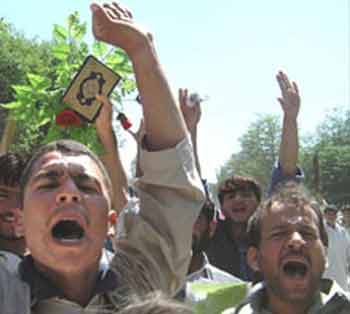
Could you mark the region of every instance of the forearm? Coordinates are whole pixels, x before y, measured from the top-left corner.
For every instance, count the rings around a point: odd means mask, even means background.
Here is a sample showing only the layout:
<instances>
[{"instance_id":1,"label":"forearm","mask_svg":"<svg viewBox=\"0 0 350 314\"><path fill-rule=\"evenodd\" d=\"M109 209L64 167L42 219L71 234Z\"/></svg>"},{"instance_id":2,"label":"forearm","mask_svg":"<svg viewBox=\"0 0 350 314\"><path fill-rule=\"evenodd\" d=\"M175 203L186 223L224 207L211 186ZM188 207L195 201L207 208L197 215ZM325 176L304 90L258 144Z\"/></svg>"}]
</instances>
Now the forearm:
<instances>
[{"instance_id":1,"label":"forearm","mask_svg":"<svg viewBox=\"0 0 350 314\"><path fill-rule=\"evenodd\" d=\"M112 203L114 209L118 212L122 210L125 206L127 202L127 198L126 198L128 186L127 179L125 172L120 159L117 143L112 128L106 127L103 132L98 132L99 138L105 149L104 153L99 156L107 170L111 180L113 189L113 194Z\"/></svg>"},{"instance_id":2,"label":"forearm","mask_svg":"<svg viewBox=\"0 0 350 314\"><path fill-rule=\"evenodd\" d=\"M286 117L284 117L283 122L282 133L282 137L281 141L279 158L280 164L284 175L289 176L294 176L297 170L298 152L299 148L298 139L298 132L297 123L296 119L289 119Z\"/></svg>"},{"instance_id":3,"label":"forearm","mask_svg":"<svg viewBox=\"0 0 350 314\"><path fill-rule=\"evenodd\" d=\"M185 126L181 113L172 93L158 59L152 43L149 39L148 44L144 45L142 51L132 57L132 61L139 91L140 91L143 107L147 138L147 148L151 150L159 150L173 147L183 139L186 133Z\"/></svg>"}]
</instances>

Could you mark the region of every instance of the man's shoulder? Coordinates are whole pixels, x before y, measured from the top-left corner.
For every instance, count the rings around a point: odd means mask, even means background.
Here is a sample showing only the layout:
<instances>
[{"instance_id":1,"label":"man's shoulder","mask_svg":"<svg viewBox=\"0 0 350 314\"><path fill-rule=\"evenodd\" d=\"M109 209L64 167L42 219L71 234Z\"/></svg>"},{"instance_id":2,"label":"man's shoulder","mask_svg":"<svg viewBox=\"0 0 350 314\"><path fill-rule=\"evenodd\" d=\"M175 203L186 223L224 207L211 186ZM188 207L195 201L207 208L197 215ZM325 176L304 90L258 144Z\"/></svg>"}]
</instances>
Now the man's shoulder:
<instances>
[{"instance_id":1,"label":"man's shoulder","mask_svg":"<svg viewBox=\"0 0 350 314\"><path fill-rule=\"evenodd\" d=\"M30 293L29 286L24 282L16 275L9 272L4 266L0 264L0 305L1 313L28 313L30 305Z\"/></svg>"}]
</instances>

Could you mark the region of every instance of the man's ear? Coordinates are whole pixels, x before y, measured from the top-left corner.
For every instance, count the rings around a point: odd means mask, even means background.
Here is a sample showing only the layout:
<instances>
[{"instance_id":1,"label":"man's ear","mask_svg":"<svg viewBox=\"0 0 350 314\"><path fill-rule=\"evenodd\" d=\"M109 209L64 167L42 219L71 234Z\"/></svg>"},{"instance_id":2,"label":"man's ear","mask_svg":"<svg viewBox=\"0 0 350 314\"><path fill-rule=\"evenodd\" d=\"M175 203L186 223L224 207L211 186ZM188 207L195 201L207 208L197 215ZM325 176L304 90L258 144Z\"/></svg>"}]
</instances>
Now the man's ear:
<instances>
[{"instance_id":1,"label":"man's ear","mask_svg":"<svg viewBox=\"0 0 350 314\"><path fill-rule=\"evenodd\" d=\"M260 271L259 263L258 259L258 255L259 253L257 248L251 246L251 247L248 248L247 255L247 261L249 266L255 271Z\"/></svg>"},{"instance_id":2,"label":"man's ear","mask_svg":"<svg viewBox=\"0 0 350 314\"><path fill-rule=\"evenodd\" d=\"M217 222L215 221L211 221L209 224L209 238L211 239L214 235L216 230L217 224Z\"/></svg>"}]
</instances>

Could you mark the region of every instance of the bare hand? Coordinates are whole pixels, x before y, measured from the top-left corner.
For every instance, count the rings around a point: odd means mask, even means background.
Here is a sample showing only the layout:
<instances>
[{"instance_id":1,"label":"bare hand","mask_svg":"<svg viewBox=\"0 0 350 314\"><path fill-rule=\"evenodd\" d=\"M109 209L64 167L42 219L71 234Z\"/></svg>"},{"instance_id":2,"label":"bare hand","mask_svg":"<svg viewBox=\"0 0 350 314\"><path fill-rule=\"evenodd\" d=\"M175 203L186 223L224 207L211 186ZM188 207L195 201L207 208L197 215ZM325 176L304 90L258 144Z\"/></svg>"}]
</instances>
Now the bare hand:
<instances>
[{"instance_id":1,"label":"bare hand","mask_svg":"<svg viewBox=\"0 0 350 314\"><path fill-rule=\"evenodd\" d=\"M96 39L121 48L125 50L127 54L131 57L144 47L146 43L152 40L152 36L141 27L134 23L132 13L127 8L116 2L106 3L101 6L95 3L91 4L93 31L93 33Z\"/></svg>"},{"instance_id":2,"label":"bare hand","mask_svg":"<svg viewBox=\"0 0 350 314\"><path fill-rule=\"evenodd\" d=\"M279 71L276 77L278 83L281 90L282 95L278 100L281 105L286 118L296 119L298 115L300 107L300 97L298 87L295 82L290 83L288 76L283 72Z\"/></svg>"},{"instance_id":3,"label":"bare hand","mask_svg":"<svg viewBox=\"0 0 350 314\"><path fill-rule=\"evenodd\" d=\"M188 106L188 97L189 99L188 90L186 89L179 89L179 101L181 110L187 127L190 133L191 132L197 127L201 117L201 109L200 102L198 102L192 106Z\"/></svg>"},{"instance_id":4,"label":"bare hand","mask_svg":"<svg viewBox=\"0 0 350 314\"><path fill-rule=\"evenodd\" d=\"M96 129L99 135L103 134L105 131L109 131L112 127L112 118L113 110L112 108L113 106L106 96L100 95L96 95L96 99L102 103L102 108L101 106L100 112L95 122Z\"/></svg>"}]
</instances>

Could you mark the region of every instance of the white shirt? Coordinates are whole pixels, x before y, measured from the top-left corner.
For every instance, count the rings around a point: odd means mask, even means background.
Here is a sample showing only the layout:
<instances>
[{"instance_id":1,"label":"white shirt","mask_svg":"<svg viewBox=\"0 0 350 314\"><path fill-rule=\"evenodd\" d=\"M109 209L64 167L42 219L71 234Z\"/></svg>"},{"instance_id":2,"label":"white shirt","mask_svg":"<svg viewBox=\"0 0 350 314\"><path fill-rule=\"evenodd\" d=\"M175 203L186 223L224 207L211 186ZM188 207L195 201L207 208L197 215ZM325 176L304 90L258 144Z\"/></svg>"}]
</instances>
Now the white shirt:
<instances>
[{"instance_id":1,"label":"white shirt","mask_svg":"<svg viewBox=\"0 0 350 314\"><path fill-rule=\"evenodd\" d=\"M326 228L328 235L329 242L328 249L328 266L324 274L324 278L329 278L335 280L346 292L350 292L350 288L348 284L349 275L350 249L350 237L348 233L344 228L337 224L336 224L334 229L327 224L326 223Z\"/></svg>"}]
</instances>

